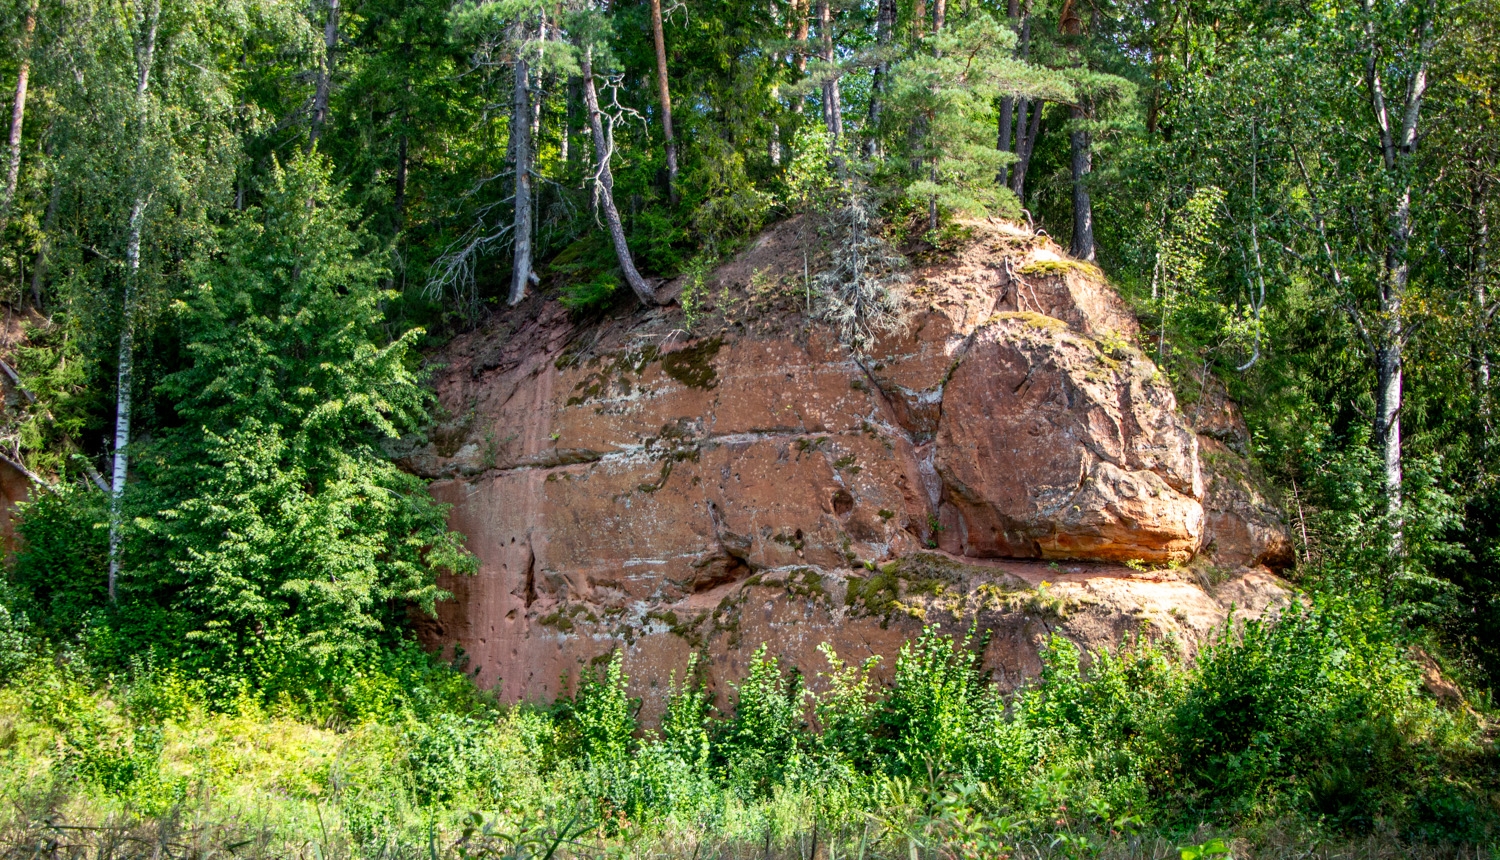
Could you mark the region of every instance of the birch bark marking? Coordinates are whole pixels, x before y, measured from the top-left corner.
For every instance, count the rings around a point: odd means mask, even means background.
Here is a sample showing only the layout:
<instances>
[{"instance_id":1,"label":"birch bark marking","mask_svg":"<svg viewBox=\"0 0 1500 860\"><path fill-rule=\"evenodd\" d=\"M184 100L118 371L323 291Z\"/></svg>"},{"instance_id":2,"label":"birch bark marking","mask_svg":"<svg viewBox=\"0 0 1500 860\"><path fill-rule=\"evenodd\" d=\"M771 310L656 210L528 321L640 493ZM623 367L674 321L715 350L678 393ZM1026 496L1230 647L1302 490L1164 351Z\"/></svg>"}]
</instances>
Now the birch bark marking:
<instances>
[{"instance_id":1,"label":"birch bark marking","mask_svg":"<svg viewBox=\"0 0 1500 860\"><path fill-rule=\"evenodd\" d=\"M679 202L678 185L678 161L671 114L671 103L667 68L661 7L661 0L651 0L650 5L657 71L657 81L661 106L668 174L668 192L670 201L674 206Z\"/></svg>"},{"instance_id":2,"label":"birch bark marking","mask_svg":"<svg viewBox=\"0 0 1500 860\"><path fill-rule=\"evenodd\" d=\"M138 189L130 214L126 252L126 275L118 356L117 405L110 500L109 561L107 589L111 603L118 602L117 586L120 568L120 547L121 503L128 473L128 451L132 403L133 349L133 320L138 284L143 223L148 196ZM155 52L160 0L152 0L145 23L144 45L137 49L138 72L136 102L138 144L142 141L146 133L150 75Z\"/></svg>"},{"instance_id":3,"label":"birch bark marking","mask_svg":"<svg viewBox=\"0 0 1500 860\"><path fill-rule=\"evenodd\" d=\"M332 76L334 72L335 56L338 40L338 18L340 10L340 0L328 0L328 10L324 31L325 52L321 66L314 97L312 122L310 126L308 148L310 152L315 145L327 118Z\"/></svg>"},{"instance_id":4,"label":"birch bark marking","mask_svg":"<svg viewBox=\"0 0 1500 860\"><path fill-rule=\"evenodd\" d=\"M597 161L595 178L598 203L604 213L617 258L628 285L643 305L651 306L655 304L654 290L646 283L633 264L620 217L613 198L613 182L610 163L613 140L605 135L591 64L591 49L585 47L582 53L582 70L584 94Z\"/></svg>"},{"instance_id":5,"label":"birch bark marking","mask_svg":"<svg viewBox=\"0 0 1500 860\"><path fill-rule=\"evenodd\" d=\"M516 25L516 54L514 66L513 102L510 123L510 141L515 170L513 237L513 266L512 281L507 302L511 307L524 299L531 273L532 233L531 147L530 142L531 117L529 83L529 66L525 53L525 33L521 25Z\"/></svg>"},{"instance_id":6,"label":"birch bark marking","mask_svg":"<svg viewBox=\"0 0 1500 860\"><path fill-rule=\"evenodd\" d=\"M30 46L36 22L37 4L35 0L28 6L23 32L17 80L9 138L9 160L6 181L0 203L0 234L4 234L11 213L20 170L22 133L29 78Z\"/></svg>"},{"instance_id":7,"label":"birch bark marking","mask_svg":"<svg viewBox=\"0 0 1500 860\"><path fill-rule=\"evenodd\" d=\"M1380 71L1372 0L1364 0L1367 57L1365 82L1380 141L1383 166L1395 189L1395 198L1389 221L1380 285L1381 326L1375 352L1377 376L1376 438L1382 449L1388 518L1391 532L1390 555L1399 556L1404 548L1402 506L1403 486L1400 413L1403 397L1404 299L1410 276L1408 256L1411 234L1411 186L1409 162L1414 152L1421 105L1428 85L1427 64L1433 47L1435 10L1430 3L1419 42L1417 65L1408 81L1398 129L1393 128Z\"/></svg>"},{"instance_id":8,"label":"birch bark marking","mask_svg":"<svg viewBox=\"0 0 1500 860\"><path fill-rule=\"evenodd\" d=\"M1475 382L1475 395L1482 421L1483 439L1487 440L1491 433L1490 382L1491 373L1488 346L1488 303L1486 283L1489 261L1489 232L1488 209L1482 189L1479 194L1480 201L1477 212L1475 261L1472 270L1472 289L1476 324L1472 333Z\"/></svg>"}]
</instances>

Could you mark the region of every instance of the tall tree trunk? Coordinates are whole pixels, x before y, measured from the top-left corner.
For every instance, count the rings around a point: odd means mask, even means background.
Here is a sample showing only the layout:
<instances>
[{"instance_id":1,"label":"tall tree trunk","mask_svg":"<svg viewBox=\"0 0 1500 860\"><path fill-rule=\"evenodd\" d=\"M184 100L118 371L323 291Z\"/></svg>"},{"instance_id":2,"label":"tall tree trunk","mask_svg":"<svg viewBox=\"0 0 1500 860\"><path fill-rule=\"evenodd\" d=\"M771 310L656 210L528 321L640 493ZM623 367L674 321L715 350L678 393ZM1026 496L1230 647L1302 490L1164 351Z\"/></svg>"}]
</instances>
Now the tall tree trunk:
<instances>
[{"instance_id":1,"label":"tall tree trunk","mask_svg":"<svg viewBox=\"0 0 1500 860\"><path fill-rule=\"evenodd\" d=\"M1396 125L1387 107L1371 0L1364 0L1367 57L1365 81L1370 105L1378 129L1383 165L1397 193L1389 218L1380 289L1381 324L1375 354L1377 377L1376 439L1383 453L1391 557L1399 557L1404 550L1403 493L1400 411L1403 398L1403 353L1405 336L1404 299L1410 276L1408 256L1412 229L1410 163L1414 155L1421 107L1428 86L1427 65L1434 44L1434 20L1430 10L1418 46L1414 46L1418 64L1406 86L1405 101Z\"/></svg>"},{"instance_id":2,"label":"tall tree trunk","mask_svg":"<svg viewBox=\"0 0 1500 860\"><path fill-rule=\"evenodd\" d=\"M112 604L118 600L117 586L120 569L122 502L128 474L128 450L131 428L133 363L133 324L138 292L141 246L148 195L142 190L138 190L130 212L126 249L126 274L118 355L117 402L110 500L109 561L107 587L108 596ZM136 51L138 74L136 97L136 116L138 143L143 144L147 131L149 82L154 57L161 0L152 0L145 23L144 43ZM144 184L144 177L136 179Z\"/></svg>"},{"instance_id":3,"label":"tall tree trunk","mask_svg":"<svg viewBox=\"0 0 1500 860\"><path fill-rule=\"evenodd\" d=\"M675 206L679 202L678 181L678 164L671 112L671 104L661 8L661 0L650 0L650 5L657 71L657 78L667 161L669 201Z\"/></svg>"},{"instance_id":4,"label":"tall tree trunk","mask_svg":"<svg viewBox=\"0 0 1500 860\"><path fill-rule=\"evenodd\" d=\"M20 50L20 57L9 140L9 159L6 180L0 202L0 236L5 232L12 211L19 174L21 155L22 133L28 85L30 58L29 49L36 22L37 4L34 0L28 7Z\"/></svg>"},{"instance_id":5,"label":"tall tree trunk","mask_svg":"<svg viewBox=\"0 0 1500 860\"><path fill-rule=\"evenodd\" d=\"M879 134L890 64L886 54L892 41L896 15L896 0L878 0L877 23L877 41L880 54L873 73L864 149L866 158L875 158L879 153Z\"/></svg>"},{"instance_id":6,"label":"tall tree trunk","mask_svg":"<svg viewBox=\"0 0 1500 860\"><path fill-rule=\"evenodd\" d=\"M1038 132L1042 115L1042 103L1021 97L1017 103L1014 124L1016 161L1010 180L1012 189L1023 207L1025 206L1025 181ZM1031 2L1027 0L1021 11L1022 17L1018 56L1023 62L1029 59L1030 38L1032 25ZM1028 127L1028 110L1031 115Z\"/></svg>"},{"instance_id":7,"label":"tall tree trunk","mask_svg":"<svg viewBox=\"0 0 1500 860\"><path fill-rule=\"evenodd\" d=\"M825 125L830 135L836 139L842 136L842 112L839 79L834 69L835 58L831 8L829 0L819 0L818 5L819 33L822 45L822 58L827 67L825 73L827 77L822 85L822 96Z\"/></svg>"},{"instance_id":8,"label":"tall tree trunk","mask_svg":"<svg viewBox=\"0 0 1500 860\"><path fill-rule=\"evenodd\" d=\"M933 10L934 36L941 36L945 21L946 0L935 0ZM929 140L928 174L929 180L935 184L938 180L938 159L936 149ZM935 231L938 227L938 204L935 196L929 198L928 209L928 231ZM928 117L926 133L931 134L932 117ZM942 58L942 53L940 48L934 47L934 57Z\"/></svg>"},{"instance_id":9,"label":"tall tree trunk","mask_svg":"<svg viewBox=\"0 0 1500 860\"><path fill-rule=\"evenodd\" d=\"M1016 103L1016 99L1011 96L1006 96L1001 99L998 121L996 149L1001 152L1013 152L1012 140ZM1002 187L1008 187L1010 170L1008 164L1001 167L997 177L998 184Z\"/></svg>"},{"instance_id":10,"label":"tall tree trunk","mask_svg":"<svg viewBox=\"0 0 1500 860\"><path fill-rule=\"evenodd\" d=\"M133 321L138 283L141 241L145 206L144 198L137 198L131 211L126 257L126 277L120 338L118 348L117 403L111 488L111 517L109 539L108 595L111 602L117 602L117 584L120 570L121 506L128 473L128 450L131 428L133 365Z\"/></svg>"},{"instance_id":11,"label":"tall tree trunk","mask_svg":"<svg viewBox=\"0 0 1500 860\"><path fill-rule=\"evenodd\" d=\"M1401 511L1403 495L1403 466L1401 452L1401 409L1403 397L1404 299L1410 276L1407 255L1410 238L1410 186L1399 195L1386 250L1385 276L1380 295L1381 331L1375 357L1377 373L1377 439L1382 449L1388 513L1392 538L1391 553L1398 554L1404 549L1403 520Z\"/></svg>"},{"instance_id":12,"label":"tall tree trunk","mask_svg":"<svg viewBox=\"0 0 1500 860\"><path fill-rule=\"evenodd\" d=\"M32 272L31 294L33 307L40 312L43 308L43 289L45 285L50 241L56 226L57 212L63 183L54 178L48 200Z\"/></svg>"},{"instance_id":13,"label":"tall tree trunk","mask_svg":"<svg viewBox=\"0 0 1500 860\"><path fill-rule=\"evenodd\" d=\"M532 248L532 190L531 177L532 157L530 136L531 118L529 83L529 65L523 50L518 50L514 65L513 101L510 125L510 140L515 173L513 235L513 265L512 280L507 302L512 307L524 299L531 274ZM517 26L517 43L524 42L524 29Z\"/></svg>"},{"instance_id":14,"label":"tall tree trunk","mask_svg":"<svg viewBox=\"0 0 1500 860\"><path fill-rule=\"evenodd\" d=\"M1089 175L1092 170L1091 134L1085 129L1075 129L1070 134L1073 213L1073 238L1070 252L1075 258L1092 262L1096 259L1091 201L1087 185ZM1088 119L1088 112L1082 107L1073 107L1072 112L1073 121L1078 122Z\"/></svg>"},{"instance_id":15,"label":"tall tree trunk","mask_svg":"<svg viewBox=\"0 0 1500 860\"><path fill-rule=\"evenodd\" d=\"M1488 446L1491 433L1489 333L1487 284L1489 264L1489 236L1488 207L1485 201L1486 190L1481 186L1479 194L1480 201L1477 208L1475 254L1471 275L1475 322L1472 333L1475 398L1478 410L1481 449Z\"/></svg>"},{"instance_id":16,"label":"tall tree trunk","mask_svg":"<svg viewBox=\"0 0 1500 860\"><path fill-rule=\"evenodd\" d=\"M807 44L809 36L809 18L808 13L810 0L792 0L792 11L795 22L795 31L794 35L796 47L793 56L793 65L799 80L806 75L807 57ZM803 99L799 97L792 102L792 111L799 116L803 113Z\"/></svg>"},{"instance_id":17,"label":"tall tree trunk","mask_svg":"<svg viewBox=\"0 0 1500 860\"><path fill-rule=\"evenodd\" d=\"M1004 96L1001 100L998 122L996 149L1001 152L1013 152L1012 141L1016 102L1015 96ZM1009 0L1007 15L1014 27L1019 15L1019 0ZM998 184L1002 187L1007 186L1009 181L1009 165L1002 166L997 177ZM1018 44L1018 56L1021 50Z\"/></svg>"},{"instance_id":18,"label":"tall tree trunk","mask_svg":"<svg viewBox=\"0 0 1500 860\"><path fill-rule=\"evenodd\" d=\"M597 161L596 174L596 195L600 207L603 211L619 264L630 288L644 305L651 306L655 304L654 290L646 283L633 264L620 217L613 198L613 180L610 166L612 141L605 133L591 67L591 49L585 48L582 57L582 66L584 94Z\"/></svg>"},{"instance_id":19,"label":"tall tree trunk","mask_svg":"<svg viewBox=\"0 0 1500 860\"><path fill-rule=\"evenodd\" d=\"M396 212L397 230L404 228L406 217L406 205L408 170L408 136L403 133L400 137L398 143L398 155L393 202Z\"/></svg>"},{"instance_id":20,"label":"tall tree trunk","mask_svg":"<svg viewBox=\"0 0 1500 860\"><path fill-rule=\"evenodd\" d=\"M580 82L577 75L569 75L567 81L567 90L560 132L561 138L561 160L566 165L570 165L575 157L575 149L579 148L572 145L572 125L574 105L581 101Z\"/></svg>"},{"instance_id":21,"label":"tall tree trunk","mask_svg":"<svg viewBox=\"0 0 1500 860\"><path fill-rule=\"evenodd\" d=\"M1022 99L1018 108L1017 131L1017 159L1012 179L1012 189L1024 203L1027 176L1036 141L1039 137L1044 104L1039 100ZM1030 108L1029 124L1026 121L1028 104Z\"/></svg>"},{"instance_id":22,"label":"tall tree trunk","mask_svg":"<svg viewBox=\"0 0 1500 860\"><path fill-rule=\"evenodd\" d=\"M315 91L308 145L309 152L315 146L327 119L332 77L334 73L335 60L339 34L338 29L338 19L340 11L340 0L328 0L328 9L324 31L325 52L321 65Z\"/></svg>"}]
</instances>

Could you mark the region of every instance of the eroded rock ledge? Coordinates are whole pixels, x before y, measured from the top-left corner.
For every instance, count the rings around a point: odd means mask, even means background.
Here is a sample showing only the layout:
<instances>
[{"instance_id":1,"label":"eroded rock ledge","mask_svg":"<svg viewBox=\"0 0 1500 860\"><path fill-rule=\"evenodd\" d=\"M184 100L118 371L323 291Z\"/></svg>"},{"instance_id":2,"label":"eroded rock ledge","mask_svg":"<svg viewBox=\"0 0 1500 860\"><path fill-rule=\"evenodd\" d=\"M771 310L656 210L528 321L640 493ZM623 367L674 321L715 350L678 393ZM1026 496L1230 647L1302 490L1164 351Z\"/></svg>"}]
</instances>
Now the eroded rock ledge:
<instances>
[{"instance_id":1,"label":"eroded rock ledge","mask_svg":"<svg viewBox=\"0 0 1500 860\"><path fill-rule=\"evenodd\" d=\"M828 640L849 660L893 652L926 621L992 630L987 663L1012 684L1037 669L1036 647L1053 630L1098 648L1135 629L1175 634L1190 646L1222 621L1231 602L1253 613L1286 597L1271 572L1290 561L1286 529L1244 460L1243 424L1221 389L1204 379L1191 410L1180 410L1170 385L1138 348L1135 320L1094 267L1065 260L1047 240L1007 227L977 223L967 245L914 271L912 323L860 359L805 315L796 225L777 227L698 287L701 316L689 331L677 306L583 324L571 321L559 306L538 300L444 350L436 388L448 418L425 440L410 440L403 455L408 468L428 476L482 564L478 575L445 583L456 596L424 630L431 640L463 647L486 684L501 682L504 698L551 698L586 662L620 644L650 713L667 678L695 648L707 651L711 684L739 674L751 651L765 641L812 677L824 666L815 646Z\"/></svg>"}]
</instances>

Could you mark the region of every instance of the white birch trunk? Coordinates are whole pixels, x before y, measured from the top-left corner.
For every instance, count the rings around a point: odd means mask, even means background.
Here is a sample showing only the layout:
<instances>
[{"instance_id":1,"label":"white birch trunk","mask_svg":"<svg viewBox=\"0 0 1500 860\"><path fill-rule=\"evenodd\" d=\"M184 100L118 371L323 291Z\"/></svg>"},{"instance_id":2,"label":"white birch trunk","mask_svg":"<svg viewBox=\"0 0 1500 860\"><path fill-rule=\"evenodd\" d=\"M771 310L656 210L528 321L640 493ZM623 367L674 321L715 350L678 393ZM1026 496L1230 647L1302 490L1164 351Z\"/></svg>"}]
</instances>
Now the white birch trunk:
<instances>
[{"instance_id":1,"label":"white birch trunk","mask_svg":"<svg viewBox=\"0 0 1500 860\"><path fill-rule=\"evenodd\" d=\"M0 201L0 234L4 233L10 217L17 187L22 154L21 150L23 126L28 87L30 59L29 51L32 35L35 29L37 7L34 1L28 8L24 26L17 80L9 138L9 158L6 181Z\"/></svg>"},{"instance_id":2,"label":"white birch trunk","mask_svg":"<svg viewBox=\"0 0 1500 860\"><path fill-rule=\"evenodd\" d=\"M126 251L126 276L118 356L117 403L112 470L109 543L108 597L112 603L118 601L117 586L120 571L121 505L127 479L132 401L133 347L133 322L139 274L142 236L148 195L142 190L137 192L130 214ZM144 44L137 50L138 77L136 95L137 133L142 139L147 132L149 83L155 52L160 0L152 0L145 24Z\"/></svg>"}]
</instances>

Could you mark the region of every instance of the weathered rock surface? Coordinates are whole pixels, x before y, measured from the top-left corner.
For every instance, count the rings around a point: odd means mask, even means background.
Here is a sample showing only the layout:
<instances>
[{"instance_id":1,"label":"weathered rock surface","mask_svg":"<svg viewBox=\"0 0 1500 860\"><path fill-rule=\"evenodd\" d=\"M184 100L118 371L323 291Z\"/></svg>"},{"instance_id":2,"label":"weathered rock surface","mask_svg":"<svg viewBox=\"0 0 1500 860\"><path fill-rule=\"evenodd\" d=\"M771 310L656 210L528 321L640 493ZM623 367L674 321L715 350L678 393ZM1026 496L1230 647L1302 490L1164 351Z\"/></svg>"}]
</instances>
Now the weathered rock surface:
<instances>
[{"instance_id":1,"label":"weathered rock surface","mask_svg":"<svg viewBox=\"0 0 1500 860\"><path fill-rule=\"evenodd\" d=\"M1137 629L1179 636L1189 647L1223 621L1230 603L1252 613L1286 598L1270 570L1288 562L1286 529L1238 454L1179 410L1170 385L1135 345L1136 321L1094 268L1062 259L1049 242L1011 228L976 224L971 242L914 270L910 324L858 358L805 314L799 230L784 224L696 287L700 315L690 332L677 306L577 324L556 304L534 299L490 328L456 340L444 352L435 384L447 419L425 440L408 440L406 466L428 477L481 562L479 574L445 583L455 596L424 629L431 641L461 646L485 684L501 683L504 698L551 698L592 659L624 644L627 669L651 712L668 677L696 649L708 652L710 684L736 677L762 641L813 677L824 665L816 645L827 640L847 659L890 657L924 622L991 630L987 664L1010 684L1038 670L1037 647L1053 631L1100 648ZM1222 600L1205 591L1197 568L1148 569L1194 562L1207 547Z\"/></svg>"}]
</instances>

